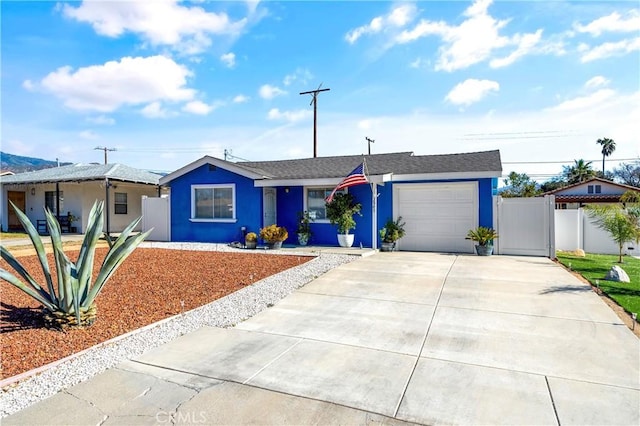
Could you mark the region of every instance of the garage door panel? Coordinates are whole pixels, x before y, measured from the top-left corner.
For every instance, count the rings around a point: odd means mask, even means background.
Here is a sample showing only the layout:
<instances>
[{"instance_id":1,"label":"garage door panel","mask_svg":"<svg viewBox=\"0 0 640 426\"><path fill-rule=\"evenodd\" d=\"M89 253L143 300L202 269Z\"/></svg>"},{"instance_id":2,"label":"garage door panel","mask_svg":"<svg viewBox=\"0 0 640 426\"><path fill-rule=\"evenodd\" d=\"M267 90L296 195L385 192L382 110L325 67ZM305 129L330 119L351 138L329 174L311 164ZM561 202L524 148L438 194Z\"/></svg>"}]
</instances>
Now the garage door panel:
<instances>
[{"instance_id":1,"label":"garage door panel","mask_svg":"<svg viewBox=\"0 0 640 426\"><path fill-rule=\"evenodd\" d=\"M473 182L453 183L397 184L394 187L394 217L401 216L406 223L406 236L398 242L398 249L416 251L469 252L473 252L473 243L465 239L468 230L477 226L478 204L478 194L477 183Z\"/></svg>"}]
</instances>

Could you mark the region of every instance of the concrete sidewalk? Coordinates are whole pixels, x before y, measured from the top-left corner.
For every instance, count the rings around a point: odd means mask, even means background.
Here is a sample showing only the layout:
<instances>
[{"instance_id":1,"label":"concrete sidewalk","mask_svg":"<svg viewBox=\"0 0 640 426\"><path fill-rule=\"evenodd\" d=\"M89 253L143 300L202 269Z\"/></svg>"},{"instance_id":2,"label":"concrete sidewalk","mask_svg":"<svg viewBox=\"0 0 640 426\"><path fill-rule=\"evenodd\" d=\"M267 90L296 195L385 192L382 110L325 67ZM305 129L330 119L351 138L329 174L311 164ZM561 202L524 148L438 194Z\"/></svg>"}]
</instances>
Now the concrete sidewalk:
<instances>
[{"instance_id":1,"label":"concrete sidewalk","mask_svg":"<svg viewBox=\"0 0 640 426\"><path fill-rule=\"evenodd\" d=\"M640 345L638 340L589 287L546 258L496 256L488 257L444 255L429 253L380 253L339 267L300 289L271 308L229 330L207 327L186 335L2 420L2 424L163 424L172 421L176 424L398 424L404 421L425 424L640 424Z\"/></svg>"}]
</instances>

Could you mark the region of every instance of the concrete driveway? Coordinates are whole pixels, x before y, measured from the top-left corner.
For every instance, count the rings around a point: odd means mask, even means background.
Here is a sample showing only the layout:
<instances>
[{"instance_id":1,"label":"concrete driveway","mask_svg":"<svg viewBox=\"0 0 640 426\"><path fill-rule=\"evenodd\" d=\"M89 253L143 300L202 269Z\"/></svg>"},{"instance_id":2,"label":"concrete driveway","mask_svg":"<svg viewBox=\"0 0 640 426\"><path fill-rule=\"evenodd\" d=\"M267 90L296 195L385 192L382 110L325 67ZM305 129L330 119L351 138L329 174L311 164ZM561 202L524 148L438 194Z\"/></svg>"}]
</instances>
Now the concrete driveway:
<instances>
[{"instance_id":1,"label":"concrete driveway","mask_svg":"<svg viewBox=\"0 0 640 426\"><path fill-rule=\"evenodd\" d=\"M267 310L231 329L204 328L186 335L3 420L3 425L45 423L161 424L170 422L186 424L369 424L399 424L403 421L430 424L640 424L640 342L589 287L546 258L498 256L486 257L424 253L380 253L340 267L320 277Z\"/></svg>"}]
</instances>

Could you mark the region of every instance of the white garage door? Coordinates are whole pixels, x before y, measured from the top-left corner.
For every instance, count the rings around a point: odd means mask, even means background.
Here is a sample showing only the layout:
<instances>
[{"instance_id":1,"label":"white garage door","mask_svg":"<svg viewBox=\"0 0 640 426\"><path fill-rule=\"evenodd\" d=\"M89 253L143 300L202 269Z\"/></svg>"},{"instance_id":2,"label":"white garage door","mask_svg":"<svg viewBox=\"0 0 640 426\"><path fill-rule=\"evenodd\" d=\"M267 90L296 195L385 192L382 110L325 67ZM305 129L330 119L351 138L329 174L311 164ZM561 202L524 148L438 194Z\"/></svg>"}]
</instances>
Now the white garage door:
<instances>
[{"instance_id":1,"label":"white garage door","mask_svg":"<svg viewBox=\"0 0 640 426\"><path fill-rule=\"evenodd\" d=\"M461 182L455 183L395 184L393 197L394 201L394 217L402 216L405 222L406 236L397 242L399 250L418 251L461 252L473 252L473 243L465 238L469 230L476 227L478 223L478 186L476 182Z\"/></svg>"}]
</instances>

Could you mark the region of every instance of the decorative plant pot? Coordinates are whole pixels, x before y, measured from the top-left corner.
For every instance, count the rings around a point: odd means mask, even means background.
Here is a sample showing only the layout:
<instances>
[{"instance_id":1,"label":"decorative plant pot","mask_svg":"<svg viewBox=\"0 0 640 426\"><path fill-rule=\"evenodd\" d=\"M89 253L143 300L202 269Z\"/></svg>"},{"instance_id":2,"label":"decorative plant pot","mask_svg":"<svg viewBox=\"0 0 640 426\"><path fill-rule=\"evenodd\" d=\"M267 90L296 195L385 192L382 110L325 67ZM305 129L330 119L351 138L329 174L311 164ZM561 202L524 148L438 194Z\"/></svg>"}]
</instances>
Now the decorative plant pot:
<instances>
[{"instance_id":1,"label":"decorative plant pot","mask_svg":"<svg viewBox=\"0 0 640 426\"><path fill-rule=\"evenodd\" d=\"M309 234L299 234L301 233L297 234L299 246L306 246L308 243L309 238Z\"/></svg>"},{"instance_id":2,"label":"decorative plant pot","mask_svg":"<svg viewBox=\"0 0 640 426\"><path fill-rule=\"evenodd\" d=\"M246 248L249 249L256 249L257 245L257 241L246 241L245 244Z\"/></svg>"},{"instance_id":3,"label":"decorative plant pot","mask_svg":"<svg viewBox=\"0 0 640 426\"><path fill-rule=\"evenodd\" d=\"M382 242L381 244L380 251L383 252L390 252L394 251L395 247L395 242Z\"/></svg>"},{"instance_id":4,"label":"decorative plant pot","mask_svg":"<svg viewBox=\"0 0 640 426\"><path fill-rule=\"evenodd\" d=\"M268 249L276 250L281 248L282 246L282 241L277 241L279 242L267 242L267 245Z\"/></svg>"},{"instance_id":5,"label":"decorative plant pot","mask_svg":"<svg viewBox=\"0 0 640 426\"><path fill-rule=\"evenodd\" d=\"M482 256L488 256L492 255L493 249L493 245L487 245L483 246L479 245L475 245L475 247L477 255Z\"/></svg>"},{"instance_id":6,"label":"decorative plant pot","mask_svg":"<svg viewBox=\"0 0 640 426\"><path fill-rule=\"evenodd\" d=\"M352 234L337 234L338 242L341 248L342 247L352 247L354 240L354 235Z\"/></svg>"}]
</instances>

